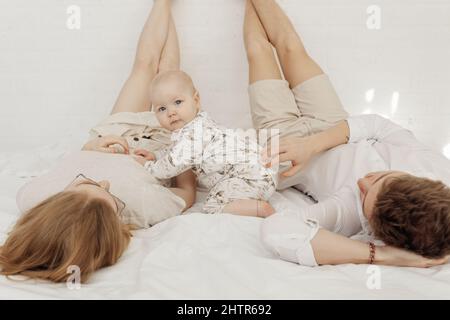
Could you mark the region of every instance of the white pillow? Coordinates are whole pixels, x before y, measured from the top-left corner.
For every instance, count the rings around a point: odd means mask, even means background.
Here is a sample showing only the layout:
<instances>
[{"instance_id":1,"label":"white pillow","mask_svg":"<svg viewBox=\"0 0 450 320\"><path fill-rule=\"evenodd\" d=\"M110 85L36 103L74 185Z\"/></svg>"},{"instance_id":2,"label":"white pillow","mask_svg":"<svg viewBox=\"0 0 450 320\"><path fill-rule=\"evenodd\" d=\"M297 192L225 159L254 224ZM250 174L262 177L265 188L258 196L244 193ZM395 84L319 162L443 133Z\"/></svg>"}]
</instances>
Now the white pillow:
<instances>
[{"instance_id":1,"label":"white pillow","mask_svg":"<svg viewBox=\"0 0 450 320\"><path fill-rule=\"evenodd\" d=\"M177 196L161 184L169 186L169 181L158 181L129 155L114 154L86 151L79 151L68 155L47 173L30 181L21 188L17 195L17 203L21 212L25 212L49 197L61 191L80 173L95 181L108 180L110 184L110 192L125 202L126 207L123 213L123 219L125 223L133 224L141 228L146 228L164 220L180 214L186 205L183 199Z\"/></svg>"}]
</instances>

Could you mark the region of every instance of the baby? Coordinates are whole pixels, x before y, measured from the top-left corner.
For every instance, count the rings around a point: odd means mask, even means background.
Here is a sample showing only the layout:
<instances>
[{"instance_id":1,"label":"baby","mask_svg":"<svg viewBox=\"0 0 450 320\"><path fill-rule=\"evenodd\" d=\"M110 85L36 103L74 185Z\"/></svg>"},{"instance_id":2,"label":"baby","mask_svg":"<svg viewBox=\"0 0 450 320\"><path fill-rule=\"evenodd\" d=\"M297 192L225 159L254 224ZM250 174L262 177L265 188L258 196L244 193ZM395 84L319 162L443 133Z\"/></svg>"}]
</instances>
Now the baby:
<instances>
[{"instance_id":1,"label":"baby","mask_svg":"<svg viewBox=\"0 0 450 320\"><path fill-rule=\"evenodd\" d=\"M276 189L276 172L260 163L259 158L260 147L255 140L240 135L231 130L227 130L214 122L200 107L200 97L189 75L181 71L170 71L159 75L152 81L152 107L162 127L172 131L172 143L169 147L154 153L142 151L140 163L158 179L166 179L174 177L191 168L197 176L200 187L205 188L209 191L202 210L207 213L229 213L241 215L266 217L274 213L274 209L267 201ZM237 156L241 159L236 160Z\"/></svg>"}]
</instances>

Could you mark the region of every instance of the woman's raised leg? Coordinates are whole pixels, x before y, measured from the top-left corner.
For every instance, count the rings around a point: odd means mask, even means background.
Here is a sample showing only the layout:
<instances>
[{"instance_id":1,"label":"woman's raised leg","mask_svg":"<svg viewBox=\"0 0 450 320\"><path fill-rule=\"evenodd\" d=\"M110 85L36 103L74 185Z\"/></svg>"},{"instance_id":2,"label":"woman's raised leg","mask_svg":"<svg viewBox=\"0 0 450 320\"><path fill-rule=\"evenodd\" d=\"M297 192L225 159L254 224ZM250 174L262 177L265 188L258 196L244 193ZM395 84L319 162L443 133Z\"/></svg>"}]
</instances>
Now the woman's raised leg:
<instances>
[{"instance_id":1,"label":"woman's raised leg","mask_svg":"<svg viewBox=\"0 0 450 320\"><path fill-rule=\"evenodd\" d=\"M126 81L119 95L111 113L112 114L120 112L140 112L149 111L151 106L150 95L150 85L157 72L162 53L165 46L169 31L171 12L171 0L154 0L153 6L139 39L134 64L130 76Z\"/></svg>"},{"instance_id":2,"label":"woman's raised leg","mask_svg":"<svg viewBox=\"0 0 450 320\"><path fill-rule=\"evenodd\" d=\"M244 40L249 66L249 83L251 84L259 80L278 79L282 79L282 76L271 44L270 44L265 31L253 6L251 0L246 0L246 6L244 24Z\"/></svg>"},{"instance_id":3,"label":"woman's raised leg","mask_svg":"<svg viewBox=\"0 0 450 320\"><path fill-rule=\"evenodd\" d=\"M169 26L167 40L162 53L159 65L158 73L162 73L166 71L176 70L180 70L180 53L179 42L177 33L175 25L172 16L170 17Z\"/></svg>"},{"instance_id":4,"label":"woman's raised leg","mask_svg":"<svg viewBox=\"0 0 450 320\"><path fill-rule=\"evenodd\" d=\"M252 0L254 7L265 30L269 40L275 47L285 78L293 89L303 82L323 73L320 67L307 53L301 40L294 27L289 19L277 3L273 0Z\"/></svg>"}]
</instances>

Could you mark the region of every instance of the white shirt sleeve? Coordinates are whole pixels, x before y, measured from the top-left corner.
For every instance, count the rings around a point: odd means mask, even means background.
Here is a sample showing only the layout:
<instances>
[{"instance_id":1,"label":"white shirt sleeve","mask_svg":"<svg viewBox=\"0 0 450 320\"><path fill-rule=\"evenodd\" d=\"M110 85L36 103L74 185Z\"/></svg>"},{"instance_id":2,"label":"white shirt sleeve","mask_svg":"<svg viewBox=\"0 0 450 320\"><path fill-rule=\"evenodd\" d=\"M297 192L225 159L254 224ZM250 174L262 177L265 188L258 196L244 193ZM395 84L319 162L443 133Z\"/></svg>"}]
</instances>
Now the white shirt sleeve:
<instances>
[{"instance_id":1,"label":"white shirt sleeve","mask_svg":"<svg viewBox=\"0 0 450 320\"><path fill-rule=\"evenodd\" d=\"M159 179L168 179L177 176L196 165L201 163L203 151L202 138L201 133L200 136L197 126L198 123L192 123L179 132L173 136L173 143L171 147L167 149L162 149L167 152L164 154L158 152L156 161L149 161L145 163L144 168L148 170L153 176Z\"/></svg>"},{"instance_id":2,"label":"white shirt sleeve","mask_svg":"<svg viewBox=\"0 0 450 320\"><path fill-rule=\"evenodd\" d=\"M307 266L317 266L313 251L310 242L314 237L319 229L318 223L312 219L308 219L294 215L291 213L277 213L263 220L261 227L261 239L264 246L270 251L282 259L292 262Z\"/></svg>"},{"instance_id":3,"label":"white shirt sleeve","mask_svg":"<svg viewBox=\"0 0 450 320\"><path fill-rule=\"evenodd\" d=\"M153 152L155 156L156 160L158 160L165 156L168 152L170 152L172 146L166 146L154 152Z\"/></svg>"},{"instance_id":4,"label":"white shirt sleeve","mask_svg":"<svg viewBox=\"0 0 450 320\"><path fill-rule=\"evenodd\" d=\"M407 145L413 147L423 147L414 136L412 132L404 128L381 116L374 114L370 114L368 115L362 115L350 117L347 120L350 131L349 143L357 142L363 140L367 140L371 139L385 142L394 145Z\"/></svg>"},{"instance_id":5,"label":"white shirt sleeve","mask_svg":"<svg viewBox=\"0 0 450 320\"><path fill-rule=\"evenodd\" d=\"M348 236L353 235L361 229L361 225L357 213L351 211L355 209L355 199L351 189L344 187L338 194L318 203L303 208L298 212L291 211L292 209L272 215L264 220L261 227L261 239L265 247L282 259L307 266L317 266L312 246L310 242L315 236L320 228Z\"/></svg>"}]
</instances>

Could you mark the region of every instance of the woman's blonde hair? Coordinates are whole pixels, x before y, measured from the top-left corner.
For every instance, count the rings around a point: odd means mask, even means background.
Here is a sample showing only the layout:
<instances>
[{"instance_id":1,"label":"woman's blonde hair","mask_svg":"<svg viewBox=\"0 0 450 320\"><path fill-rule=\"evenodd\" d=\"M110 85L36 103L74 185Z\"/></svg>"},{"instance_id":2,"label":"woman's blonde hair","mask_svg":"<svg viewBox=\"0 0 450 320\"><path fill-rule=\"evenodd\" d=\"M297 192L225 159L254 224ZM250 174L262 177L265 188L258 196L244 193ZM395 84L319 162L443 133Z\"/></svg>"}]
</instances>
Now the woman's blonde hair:
<instances>
[{"instance_id":1,"label":"woman's blonde hair","mask_svg":"<svg viewBox=\"0 0 450 320\"><path fill-rule=\"evenodd\" d=\"M115 210L104 200L91 197L85 192L63 191L45 200L27 212L19 219L0 250L0 274L7 275L22 275L32 278L38 278L50 280L56 282L65 282L70 275L69 267L77 266L81 272L80 277L81 282L85 282L94 270L115 264L121 256L130 242L131 234L129 227L121 221Z\"/></svg>"}]
</instances>

